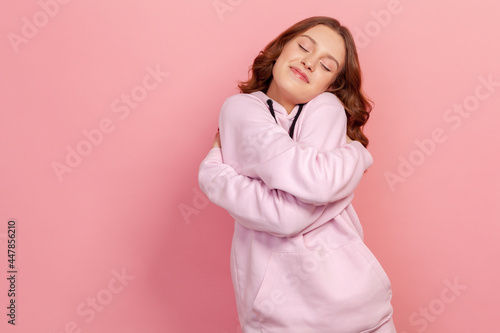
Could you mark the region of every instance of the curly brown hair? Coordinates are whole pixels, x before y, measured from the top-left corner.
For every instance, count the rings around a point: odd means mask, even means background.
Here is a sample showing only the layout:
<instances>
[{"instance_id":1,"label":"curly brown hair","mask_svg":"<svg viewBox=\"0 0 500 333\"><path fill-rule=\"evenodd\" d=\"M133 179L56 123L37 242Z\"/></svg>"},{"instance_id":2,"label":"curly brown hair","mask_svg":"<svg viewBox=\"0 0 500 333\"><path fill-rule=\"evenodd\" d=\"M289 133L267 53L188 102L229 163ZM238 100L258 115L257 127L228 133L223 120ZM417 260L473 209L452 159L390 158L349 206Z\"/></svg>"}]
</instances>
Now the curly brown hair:
<instances>
[{"instance_id":1,"label":"curly brown hair","mask_svg":"<svg viewBox=\"0 0 500 333\"><path fill-rule=\"evenodd\" d=\"M320 16L315 16L303 20L295 24L283 32L266 46L264 50L260 51L249 70L250 78L248 81L240 81L238 87L242 93L249 93L257 91L262 91L266 94L273 78L272 72L274 64L280 55L285 45L295 37L307 30L319 24L323 24L338 33L344 40L346 52L345 59L345 63L335 80L326 90L336 95L343 104L346 112L347 120L347 135L352 139L360 142L367 148L369 141L363 132L363 128L369 118L373 102L363 93L361 73L358 56L354 40L350 31L337 20L330 17Z\"/></svg>"}]
</instances>

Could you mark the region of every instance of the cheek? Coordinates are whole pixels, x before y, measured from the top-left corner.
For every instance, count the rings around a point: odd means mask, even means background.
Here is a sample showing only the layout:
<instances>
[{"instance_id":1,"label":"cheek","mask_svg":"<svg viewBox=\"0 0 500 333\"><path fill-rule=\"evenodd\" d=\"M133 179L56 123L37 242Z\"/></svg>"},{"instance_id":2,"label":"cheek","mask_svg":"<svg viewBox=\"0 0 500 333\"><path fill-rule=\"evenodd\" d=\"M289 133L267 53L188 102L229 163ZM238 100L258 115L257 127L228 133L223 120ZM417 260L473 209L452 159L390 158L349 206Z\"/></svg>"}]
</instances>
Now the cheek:
<instances>
[{"instance_id":1,"label":"cheek","mask_svg":"<svg viewBox=\"0 0 500 333\"><path fill-rule=\"evenodd\" d=\"M273 66L273 72L274 74L277 70L281 70L281 69L284 65L283 57L281 55L280 58L279 56L277 60L276 58L275 64Z\"/></svg>"},{"instance_id":2,"label":"cheek","mask_svg":"<svg viewBox=\"0 0 500 333\"><path fill-rule=\"evenodd\" d=\"M278 78L280 77L285 78L283 77L287 74L286 71L288 69L288 65L287 64L283 59L284 58L278 58L276 62L273 67L272 72L274 78Z\"/></svg>"},{"instance_id":3,"label":"cheek","mask_svg":"<svg viewBox=\"0 0 500 333\"><path fill-rule=\"evenodd\" d=\"M282 51L278 59L282 64L286 64L296 58L297 56L293 49L292 49L289 47L285 47Z\"/></svg>"},{"instance_id":4,"label":"cheek","mask_svg":"<svg viewBox=\"0 0 500 333\"><path fill-rule=\"evenodd\" d=\"M325 77L321 77L316 83L313 88L314 91L321 93L328 89L328 88L331 84L333 81L334 80L330 77L323 76Z\"/></svg>"},{"instance_id":5,"label":"cheek","mask_svg":"<svg viewBox=\"0 0 500 333\"><path fill-rule=\"evenodd\" d=\"M337 77L337 75L336 75L332 77L330 77L326 80L325 81L325 89L326 89L332 85L335 81Z\"/></svg>"}]
</instances>

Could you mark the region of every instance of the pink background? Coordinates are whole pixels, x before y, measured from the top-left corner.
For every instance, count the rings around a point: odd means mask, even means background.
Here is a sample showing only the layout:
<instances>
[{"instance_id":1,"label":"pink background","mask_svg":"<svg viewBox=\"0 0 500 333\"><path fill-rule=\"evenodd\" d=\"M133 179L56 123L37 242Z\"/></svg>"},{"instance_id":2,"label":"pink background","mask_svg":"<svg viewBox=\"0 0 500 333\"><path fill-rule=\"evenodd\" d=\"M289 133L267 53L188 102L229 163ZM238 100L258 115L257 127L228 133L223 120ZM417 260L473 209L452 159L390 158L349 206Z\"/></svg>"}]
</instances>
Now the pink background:
<instances>
[{"instance_id":1,"label":"pink background","mask_svg":"<svg viewBox=\"0 0 500 333\"><path fill-rule=\"evenodd\" d=\"M498 285L499 219L498 133L500 92L500 38L499 3L495 0L465 1L366 0L354 2L333 0L287 1L242 0L172 1L71 1L34 0L21 2L3 1L0 5L1 30L0 49L0 155L0 327L2 332L175 332L240 333L229 271L229 253L234 221L224 210L207 201L198 188L197 175L199 164L210 148L217 127L218 113L225 98L237 92L236 81L247 79L247 70L255 56L268 42L293 23L310 16L325 15L337 18L356 34L367 93L377 104L366 128L375 162L358 188L354 204L365 229L365 240L387 272L393 284L394 319L399 332L496 332L500 289ZM15 219L17 227L16 327L7 324L7 221ZM67 147L86 154L58 177L52 166L66 164ZM164 72L154 80L147 70ZM121 100L132 93L130 108ZM93 145L82 132L93 133Z\"/></svg>"}]
</instances>

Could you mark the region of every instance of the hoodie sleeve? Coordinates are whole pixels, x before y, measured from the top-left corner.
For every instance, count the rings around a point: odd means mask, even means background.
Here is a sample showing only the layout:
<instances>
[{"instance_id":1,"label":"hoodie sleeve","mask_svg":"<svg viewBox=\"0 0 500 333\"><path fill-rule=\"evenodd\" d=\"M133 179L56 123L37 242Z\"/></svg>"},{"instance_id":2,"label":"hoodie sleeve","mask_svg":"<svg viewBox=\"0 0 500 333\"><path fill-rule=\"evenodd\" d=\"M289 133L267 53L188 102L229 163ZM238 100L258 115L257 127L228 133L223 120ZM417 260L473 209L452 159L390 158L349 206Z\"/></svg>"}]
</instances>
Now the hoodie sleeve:
<instances>
[{"instance_id":1,"label":"hoodie sleeve","mask_svg":"<svg viewBox=\"0 0 500 333\"><path fill-rule=\"evenodd\" d=\"M364 172L373 162L371 155L359 142L354 141L349 144L343 143L338 149L321 150L311 144L316 128L329 128L323 125L342 121L338 112L331 112L332 104L322 103L318 105L315 112L317 116L303 122L303 142L297 142L291 139L285 129L277 125L264 104L256 98L248 94L237 94L226 99L220 112L219 119L222 153L225 163L232 165L239 174L261 179L271 189L278 189L288 193L306 203L322 205L342 199L351 194L359 183Z\"/></svg>"},{"instance_id":2,"label":"hoodie sleeve","mask_svg":"<svg viewBox=\"0 0 500 333\"><path fill-rule=\"evenodd\" d=\"M259 179L255 179L239 174L229 165L222 162L221 148L212 148L200 165L198 179L200 188L212 202L225 209L239 223L248 229L266 232L279 237L289 237L297 234L320 218L327 206L318 206L311 204L307 204L297 199L290 194L276 189L271 189ZM336 205L339 212L349 205L352 200L353 194L329 205Z\"/></svg>"}]
</instances>

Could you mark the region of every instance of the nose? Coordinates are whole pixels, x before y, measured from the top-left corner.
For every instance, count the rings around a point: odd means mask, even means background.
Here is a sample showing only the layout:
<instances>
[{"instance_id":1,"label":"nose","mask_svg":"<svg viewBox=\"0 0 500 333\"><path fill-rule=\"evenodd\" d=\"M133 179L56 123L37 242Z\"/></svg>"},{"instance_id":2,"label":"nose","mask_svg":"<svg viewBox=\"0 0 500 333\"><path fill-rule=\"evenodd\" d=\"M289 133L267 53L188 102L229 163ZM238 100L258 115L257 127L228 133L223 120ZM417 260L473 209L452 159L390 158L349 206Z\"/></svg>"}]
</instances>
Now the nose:
<instances>
[{"instance_id":1,"label":"nose","mask_svg":"<svg viewBox=\"0 0 500 333\"><path fill-rule=\"evenodd\" d=\"M310 57L304 57L301 62L308 70L313 71L314 71L314 63L311 59Z\"/></svg>"},{"instance_id":2,"label":"nose","mask_svg":"<svg viewBox=\"0 0 500 333\"><path fill-rule=\"evenodd\" d=\"M307 69L311 70L312 64L311 60L309 58L305 57L306 58L303 58L301 62L302 62L302 63Z\"/></svg>"}]
</instances>

